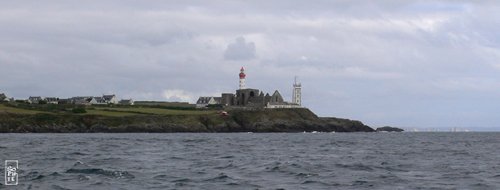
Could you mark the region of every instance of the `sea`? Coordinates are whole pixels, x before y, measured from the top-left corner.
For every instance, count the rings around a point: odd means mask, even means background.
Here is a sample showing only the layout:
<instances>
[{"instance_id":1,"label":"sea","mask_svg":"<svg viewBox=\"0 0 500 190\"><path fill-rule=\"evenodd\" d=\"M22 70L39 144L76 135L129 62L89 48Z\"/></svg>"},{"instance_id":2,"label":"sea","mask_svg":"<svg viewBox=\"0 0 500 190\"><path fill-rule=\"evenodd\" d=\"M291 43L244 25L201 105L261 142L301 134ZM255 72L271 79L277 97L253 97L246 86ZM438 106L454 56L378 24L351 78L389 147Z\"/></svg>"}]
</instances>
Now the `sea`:
<instances>
[{"instance_id":1,"label":"sea","mask_svg":"<svg viewBox=\"0 0 500 190\"><path fill-rule=\"evenodd\" d=\"M57 190L76 189L253 189L427 189L500 189L500 132L414 132L386 133L165 133L161 134L139 133L111 134L102 133L92 134L0 134L0 161L18 160L17 185L7 186L4 180L0 180L0 189L53 189ZM1 172L3 177L5 170L2 162Z\"/></svg>"}]
</instances>

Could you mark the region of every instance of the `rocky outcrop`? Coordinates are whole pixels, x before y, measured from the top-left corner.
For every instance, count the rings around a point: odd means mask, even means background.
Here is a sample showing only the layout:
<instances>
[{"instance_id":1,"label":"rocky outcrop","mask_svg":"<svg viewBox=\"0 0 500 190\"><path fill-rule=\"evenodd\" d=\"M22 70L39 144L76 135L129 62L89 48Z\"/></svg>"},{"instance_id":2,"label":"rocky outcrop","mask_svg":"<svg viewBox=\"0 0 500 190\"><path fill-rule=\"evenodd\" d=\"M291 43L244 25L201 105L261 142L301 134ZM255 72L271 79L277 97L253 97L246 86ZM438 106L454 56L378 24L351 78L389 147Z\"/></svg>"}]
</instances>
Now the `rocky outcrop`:
<instances>
[{"instance_id":1,"label":"rocky outcrop","mask_svg":"<svg viewBox=\"0 0 500 190\"><path fill-rule=\"evenodd\" d=\"M386 126L378 128L375 130L378 132L403 132L404 130L399 128L393 127Z\"/></svg>"},{"instance_id":2,"label":"rocky outcrop","mask_svg":"<svg viewBox=\"0 0 500 190\"><path fill-rule=\"evenodd\" d=\"M374 132L375 130L359 121L346 119L330 117L326 117L328 118L321 118L322 120L326 122L331 126L335 126L335 131L338 132Z\"/></svg>"},{"instance_id":3,"label":"rocky outcrop","mask_svg":"<svg viewBox=\"0 0 500 190\"><path fill-rule=\"evenodd\" d=\"M197 115L136 115L120 117L115 117L96 115L64 114L37 114L33 115L11 114L0 114L0 132L35 132L68 133L75 132L79 133L86 132L191 132L305 132L319 131L322 132L373 132L374 130L360 122L346 119L334 118L319 118L309 109L280 109L244 110L228 110L229 115L225 116L217 114Z\"/></svg>"}]
</instances>

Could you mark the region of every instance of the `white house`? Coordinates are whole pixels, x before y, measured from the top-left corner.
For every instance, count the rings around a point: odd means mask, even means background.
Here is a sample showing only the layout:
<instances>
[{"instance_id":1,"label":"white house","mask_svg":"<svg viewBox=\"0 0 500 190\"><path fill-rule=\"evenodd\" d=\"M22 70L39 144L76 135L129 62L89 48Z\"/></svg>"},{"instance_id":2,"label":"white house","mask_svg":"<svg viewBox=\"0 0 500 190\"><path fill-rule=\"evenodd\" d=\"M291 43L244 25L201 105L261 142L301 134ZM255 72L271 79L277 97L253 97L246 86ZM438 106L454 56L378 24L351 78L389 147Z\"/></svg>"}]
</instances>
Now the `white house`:
<instances>
[{"instance_id":1,"label":"white house","mask_svg":"<svg viewBox=\"0 0 500 190\"><path fill-rule=\"evenodd\" d=\"M40 100L41 101L45 99L39 96L31 96L28 98L28 102L31 104L39 104Z\"/></svg>"},{"instance_id":2,"label":"white house","mask_svg":"<svg viewBox=\"0 0 500 190\"><path fill-rule=\"evenodd\" d=\"M118 104L119 102L117 98L116 99L116 95L112 94L114 95L103 95L103 97L102 97L107 104Z\"/></svg>"},{"instance_id":3,"label":"white house","mask_svg":"<svg viewBox=\"0 0 500 190\"><path fill-rule=\"evenodd\" d=\"M221 98L219 97L200 97L197 102L196 104L196 108L204 108L210 105L220 104Z\"/></svg>"}]
</instances>

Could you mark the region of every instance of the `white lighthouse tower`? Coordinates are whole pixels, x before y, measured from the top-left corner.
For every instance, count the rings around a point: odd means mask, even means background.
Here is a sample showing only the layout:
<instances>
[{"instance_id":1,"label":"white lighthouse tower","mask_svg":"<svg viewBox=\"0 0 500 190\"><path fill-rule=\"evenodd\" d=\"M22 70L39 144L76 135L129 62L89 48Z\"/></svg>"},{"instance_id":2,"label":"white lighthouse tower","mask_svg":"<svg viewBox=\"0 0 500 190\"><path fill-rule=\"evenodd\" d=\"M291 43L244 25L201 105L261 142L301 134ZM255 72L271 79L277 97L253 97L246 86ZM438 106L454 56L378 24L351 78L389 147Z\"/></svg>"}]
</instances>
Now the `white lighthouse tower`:
<instances>
[{"instance_id":1,"label":"white lighthouse tower","mask_svg":"<svg viewBox=\"0 0 500 190\"><path fill-rule=\"evenodd\" d=\"M245 89L245 80L246 74L244 73L244 69L242 66L240 71L239 78L239 89Z\"/></svg>"},{"instance_id":2,"label":"white lighthouse tower","mask_svg":"<svg viewBox=\"0 0 500 190\"><path fill-rule=\"evenodd\" d=\"M300 106L301 106L301 84L299 83L297 83L297 78L296 76L294 81L293 88L293 92L292 103L294 103Z\"/></svg>"}]
</instances>

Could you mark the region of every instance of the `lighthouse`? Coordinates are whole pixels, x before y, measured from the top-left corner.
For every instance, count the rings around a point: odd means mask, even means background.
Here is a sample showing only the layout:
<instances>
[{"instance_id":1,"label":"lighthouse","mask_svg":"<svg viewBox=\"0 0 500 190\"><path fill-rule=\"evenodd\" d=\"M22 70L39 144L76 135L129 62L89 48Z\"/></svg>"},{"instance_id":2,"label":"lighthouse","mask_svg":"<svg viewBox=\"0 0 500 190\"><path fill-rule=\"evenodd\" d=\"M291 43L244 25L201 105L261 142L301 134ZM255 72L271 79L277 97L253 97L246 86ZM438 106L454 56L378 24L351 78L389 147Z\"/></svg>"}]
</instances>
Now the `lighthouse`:
<instances>
[{"instance_id":1,"label":"lighthouse","mask_svg":"<svg viewBox=\"0 0 500 190\"><path fill-rule=\"evenodd\" d=\"M294 103L300 106L301 106L301 84L299 83L297 83L297 77L295 77L294 84L293 83L293 88L292 103Z\"/></svg>"},{"instance_id":2,"label":"lighthouse","mask_svg":"<svg viewBox=\"0 0 500 190\"><path fill-rule=\"evenodd\" d=\"M243 67L241 67L239 75L239 89L245 89L245 80L246 74L243 72L245 71Z\"/></svg>"}]
</instances>

